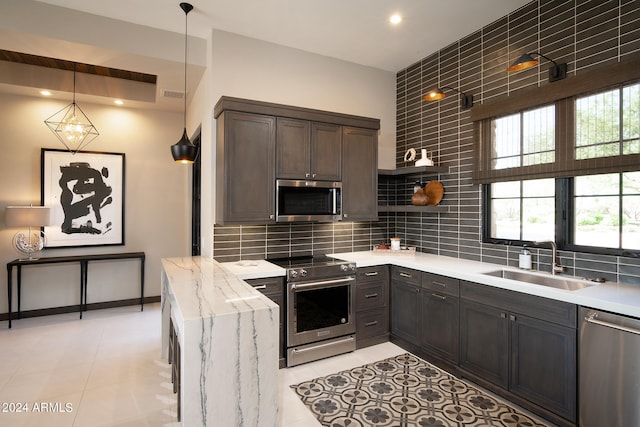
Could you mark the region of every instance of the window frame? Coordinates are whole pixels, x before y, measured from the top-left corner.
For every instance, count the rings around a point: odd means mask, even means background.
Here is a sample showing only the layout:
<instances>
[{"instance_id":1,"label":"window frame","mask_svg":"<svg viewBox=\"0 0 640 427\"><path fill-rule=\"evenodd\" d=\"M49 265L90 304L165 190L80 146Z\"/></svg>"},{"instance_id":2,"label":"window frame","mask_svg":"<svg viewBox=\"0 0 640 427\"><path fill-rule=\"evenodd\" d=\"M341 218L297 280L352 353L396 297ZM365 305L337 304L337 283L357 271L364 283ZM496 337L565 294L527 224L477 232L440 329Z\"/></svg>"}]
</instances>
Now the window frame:
<instances>
[{"instance_id":1,"label":"window frame","mask_svg":"<svg viewBox=\"0 0 640 427\"><path fill-rule=\"evenodd\" d=\"M604 66L581 72L558 82L516 90L487 103L478 104L470 110L474 128L474 157L473 182L481 185L482 243L488 243L521 245L534 243L530 241L491 238L491 202L490 183L497 182L550 178L555 178L555 240L559 249L578 252L623 256L640 256L640 251L635 250L587 246L573 244L574 217L573 176L640 171L640 154L632 154L576 160L576 121L575 100L580 97L640 82L640 55ZM495 170L491 168L491 123L493 119L541 107L550 104L556 104L556 163Z\"/></svg>"},{"instance_id":2,"label":"window frame","mask_svg":"<svg viewBox=\"0 0 640 427\"><path fill-rule=\"evenodd\" d=\"M574 244L574 234L575 218L573 214L575 208L574 177L555 178L555 203L554 226L554 239L558 249L568 251L617 256L636 256L639 251L632 249L614 248L580 245ZM486 243L519 246L535 246L535 242L530 240L524 240L497 238L490 236L491 224L491 184L483 184L481 190L482 202L482 242ZM618 193L618 197L622 197L622 193ZM621 236L621 228L617 235ZM521 194L520 200L524 199Z\"/></svg>"}]
</instances>

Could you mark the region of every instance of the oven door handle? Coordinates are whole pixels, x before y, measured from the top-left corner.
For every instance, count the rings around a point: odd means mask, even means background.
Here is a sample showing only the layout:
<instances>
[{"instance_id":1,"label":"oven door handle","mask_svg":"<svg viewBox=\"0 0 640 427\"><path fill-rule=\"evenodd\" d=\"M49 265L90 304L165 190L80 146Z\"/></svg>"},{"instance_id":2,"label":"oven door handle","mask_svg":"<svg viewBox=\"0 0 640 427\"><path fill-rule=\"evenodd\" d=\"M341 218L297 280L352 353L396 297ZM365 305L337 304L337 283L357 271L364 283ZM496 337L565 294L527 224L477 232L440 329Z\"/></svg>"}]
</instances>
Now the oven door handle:
<instances>
[{"instance_id":1,"label":"oven door handle","mask_svg":"<svg viewBox=\"0 0 640 427\"><path fill-rule=\"evenodd\" d=\"M350 277L346 278L327 280L321 281L309 282L298 284L295 283L291 284L291 290L308 290L326 287L340 286L341 285L349 282L354 281L354 278Z\"/></svg>"}]
</instances>

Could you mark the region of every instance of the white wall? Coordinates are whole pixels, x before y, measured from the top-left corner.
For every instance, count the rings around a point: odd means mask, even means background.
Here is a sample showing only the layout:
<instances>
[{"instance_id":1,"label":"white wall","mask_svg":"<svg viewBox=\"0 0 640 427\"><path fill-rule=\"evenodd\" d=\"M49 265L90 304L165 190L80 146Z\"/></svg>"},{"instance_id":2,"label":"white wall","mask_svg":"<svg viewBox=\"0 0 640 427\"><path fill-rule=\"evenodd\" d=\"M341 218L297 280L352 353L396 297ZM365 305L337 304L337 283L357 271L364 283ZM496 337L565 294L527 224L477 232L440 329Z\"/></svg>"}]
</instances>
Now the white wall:
<instances>
[{"instance_id":1,"label":"white wall","mask_svg":"<svg viewBox=\"0 0 640 427\"><path fill-rule=\"evenodd\" d=\"M379 136L379 168L395 168L395 73L388 72L226 32L214 30L210 42L210 56L209 67L198 90L200 94L194 98L190 111L197 111L203 122L211 121L206 141L203 134L203 158L203 170L212 170L215 163L215 122L213 118L213 107L221 96L237 97L381 119L381 128ZM214 222L214 174L210 174L203 184L203 254L211 252L207 246L212 242L210 217ZM201 95L206 92L207 98Z\"/></svg>"},{"instance_id":2,"label":"white wall","mask_svg":"<svg viewBox=\"0 0 640 427\"><path fill-rule=\"evenodd\" d=\"M160 258L189 255L190 207L186 193L190 186L188 169L172 162L169 147L181 137L182 114L131 109L79 102L78 103L100 132L100 136L87 146L86 150L125 153L125 246L55 249L45 249L43 256L59 256L100 253L145 251L147 258L146 265L145 296L156 296L160 294ZM4 220L4 208L8 205L40 204L40 148L64 148L42 121L68 103L40 98L0 93L0 101L4 114L0 115L0 151L3 155L0 170L0 261L2 265L21 256L13 247L11 241L17 230L7 229ZM23 269L22 310L79 304L79 264L29 267ZM89 264L88 303L139 297L139 262L126 261ZM0 312L6 312L6 277L4 273L0 276Z\"/></svg>"}]
</instances>

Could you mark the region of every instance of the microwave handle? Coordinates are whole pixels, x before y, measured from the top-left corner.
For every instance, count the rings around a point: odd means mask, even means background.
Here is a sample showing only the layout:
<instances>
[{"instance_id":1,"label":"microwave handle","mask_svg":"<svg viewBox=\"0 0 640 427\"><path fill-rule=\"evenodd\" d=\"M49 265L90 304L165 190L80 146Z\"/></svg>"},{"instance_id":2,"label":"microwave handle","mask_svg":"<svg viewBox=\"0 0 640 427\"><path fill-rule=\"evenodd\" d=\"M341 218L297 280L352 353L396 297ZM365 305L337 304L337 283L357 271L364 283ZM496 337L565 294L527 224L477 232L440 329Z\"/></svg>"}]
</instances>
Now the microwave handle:
<instances>
[{"instance_id":1,"label":"microwave handle","mask_svg":"<svg viewBox=\"0 0 640 427\"><path fill-rule=\"evenodd\" d=\"M333 215L334 215L338 214L337 209L337 194L338 190L334 188L332 191L333 199L333 204L332 202L333 210Z\"/></svg>"}]
</instances>

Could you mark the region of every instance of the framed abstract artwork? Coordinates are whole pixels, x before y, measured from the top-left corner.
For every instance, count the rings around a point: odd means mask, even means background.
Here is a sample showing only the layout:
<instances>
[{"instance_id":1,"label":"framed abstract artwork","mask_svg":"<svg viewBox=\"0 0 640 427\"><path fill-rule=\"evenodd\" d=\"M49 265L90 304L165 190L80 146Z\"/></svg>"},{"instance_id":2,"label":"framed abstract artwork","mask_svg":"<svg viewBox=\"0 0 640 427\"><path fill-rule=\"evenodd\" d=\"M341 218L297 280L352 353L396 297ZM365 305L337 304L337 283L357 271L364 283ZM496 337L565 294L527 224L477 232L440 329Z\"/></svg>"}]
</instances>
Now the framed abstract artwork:
<instances>
[{"instance_id":1,"label":"framed abstract artwork","mask_svg":"<svg viewBox=\"0 0 640 427\"><path fill-rule=\"evenodd\" d=\"M45 239L45 248L124 245L124 226L125 154L121 153L92 152L84 151L73 153L65 150L47 149L42 148L41 153L41 203L51 208L52 225L44 227Z\"/></svg>"}]
</instances>

